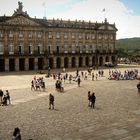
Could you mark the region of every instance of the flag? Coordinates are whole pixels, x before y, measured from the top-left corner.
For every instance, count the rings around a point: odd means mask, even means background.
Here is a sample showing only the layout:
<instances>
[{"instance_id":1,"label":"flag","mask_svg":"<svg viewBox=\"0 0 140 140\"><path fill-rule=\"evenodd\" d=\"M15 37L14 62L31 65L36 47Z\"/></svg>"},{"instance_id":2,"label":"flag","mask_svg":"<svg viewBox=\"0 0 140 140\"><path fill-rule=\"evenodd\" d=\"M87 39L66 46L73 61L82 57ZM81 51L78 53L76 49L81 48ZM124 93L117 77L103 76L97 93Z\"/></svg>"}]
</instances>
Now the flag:
<instances>
[{"instance_id":1,"label":"flag","mask_svg":"<svg viewBox=\"0 0 140 140\"><path fill-rule=\"evenodd\" d=\"M103 11L101 12L105 12L105 8L101 10Z\"/></svg>"}]
</instances>

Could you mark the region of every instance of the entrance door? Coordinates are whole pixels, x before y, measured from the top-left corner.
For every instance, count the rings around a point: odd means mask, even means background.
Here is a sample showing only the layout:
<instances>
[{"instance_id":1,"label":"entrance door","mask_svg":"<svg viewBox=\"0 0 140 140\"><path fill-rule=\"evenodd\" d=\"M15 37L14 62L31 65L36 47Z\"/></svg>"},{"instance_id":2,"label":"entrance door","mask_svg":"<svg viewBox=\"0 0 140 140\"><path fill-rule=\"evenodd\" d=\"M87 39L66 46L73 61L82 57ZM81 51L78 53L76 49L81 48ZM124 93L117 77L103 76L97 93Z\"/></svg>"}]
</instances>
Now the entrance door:
<instances>
[{"instance_id":1,"label":"entrance door","mask_svg":"<svg viewBox=\"0 0 140 140\"><path fill-rule=\"evenodd\" d=\"M53 66L53 58L49 58L49 66L52 70Z\"/></svg>"},{"instance_id":2,"label":"entrance door","mask_svg":"<svg viewBox=\"0 0 140 140\"><path fill-rule=\"evenodd\" d=\"M38 58L38 69L41 70L43 69L43 58Z\"/></svg>"},{"instance_id":3,"label":"entrance door","mask_svg":"<svg viewBox=\"0 0 140 140\"><path fill-rule=\"evenodd\" d=\"M5 71L5 63L4 59L0 59L0 69L1 73L3 71Z\"/></svg>"},{"instance_id":4,"label":"entrance door","mask_svg":"<svg viewBox=\"0 0 140 140\"><path fill-rule=\"evenodd\" d=\"M66 56L64 59L64 67L67 68L68 68L68 58Z\"/></svg>"},{"instance_id":5,"label":"entrance door","mask_svg":"<svg viewBox=\"0 0 140 140\"><path fill-rule=\"evenodd\" d=\"M34 58L29 58L29 70L34 70Z\"/></svg>"},{"instance_id":6,"label":"entrance door","mask_svg":"<svg viewBox=\"0 0 140 140\"><path fill-rule=\"evenodd\" d=\"M9 71L15 71L15 59L14 58L10 58L9 61Z\"/></svg>"},{"instance_id":7,"label":"entrance door","mask_svg":"<svg viewBox=\"0 0 140 140\"><path fill-rule=\"evenodd\" d=\"M79 57L79 67L82 67L83 63L83 58L81 57Z\"/></svg>"},{"instance_id":8,"label":"entrance door","mask_svg":"<svg viewBox=\"0 0 140 140\"><path fill-rule=\"evenodd\" d=\"M24 71L25 69L25 59L24 58L20 58L19 61L19 69L20 71Z\"/></svg>"},{"instance_id":9,"label":"entrance door","mask_svg":"<svg viewBox=\"0 0 140 140\"><path fill-rule=\"evenodd\" d=\"M75 67L76 66L76 62L75 57L72 57L72 67Z\"/></svg>"},{"instance_id":10,"label":"entrance door","mask_svg":"<svg viewBox=\"0 0 140 140\"><path fill-rule=\"evenodd\" d=\"M86 66L89 66L89 57L86 57L86 61L84 62L86 62Z\"/></svg>"},{"instance_id":11,"label":"entrance door","mask_svg":"<svg viewBox=\"0 0 140 140\"><path fill-rule=\"evenodd\" d=\"M57 68L61 68L61 59L59 58L58 57L56 61L57 65Z\"/></svg>"}]
</instances>

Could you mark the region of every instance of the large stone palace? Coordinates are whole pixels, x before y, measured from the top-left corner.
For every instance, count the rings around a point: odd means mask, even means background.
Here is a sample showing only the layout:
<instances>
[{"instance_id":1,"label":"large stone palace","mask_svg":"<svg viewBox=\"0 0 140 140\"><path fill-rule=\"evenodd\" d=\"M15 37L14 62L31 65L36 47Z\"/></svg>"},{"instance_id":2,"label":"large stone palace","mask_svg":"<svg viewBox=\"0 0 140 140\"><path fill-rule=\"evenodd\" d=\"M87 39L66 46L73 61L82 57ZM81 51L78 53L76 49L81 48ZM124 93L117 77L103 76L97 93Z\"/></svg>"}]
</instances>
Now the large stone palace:
<instances>
[{"instance_id":1,"label":"large stone palace","mask_svg":"<svg viewBox=\"0 0 140 140\"><path fill-rule=\"evenodd\" d=\"M114 24L109 24L106 19L101 23L94 22L76 21L78 20L73 21L67 20L67 21L60 19L55 20L55 19L50 20L45 18L41 19L37 18L31 18L27 13L23 11L23 6L21 2L18 2L18 8L14 12L13 16L0 16L0 71L19 71L38 70L42 70L46 69L50 67L51 69L56 68L76 68L94 66L102 66L106 62L111 62L115 64L117 63L117 52L115 48L116 44L116 33L117 29Z\"/></svg>"}]
</instances>

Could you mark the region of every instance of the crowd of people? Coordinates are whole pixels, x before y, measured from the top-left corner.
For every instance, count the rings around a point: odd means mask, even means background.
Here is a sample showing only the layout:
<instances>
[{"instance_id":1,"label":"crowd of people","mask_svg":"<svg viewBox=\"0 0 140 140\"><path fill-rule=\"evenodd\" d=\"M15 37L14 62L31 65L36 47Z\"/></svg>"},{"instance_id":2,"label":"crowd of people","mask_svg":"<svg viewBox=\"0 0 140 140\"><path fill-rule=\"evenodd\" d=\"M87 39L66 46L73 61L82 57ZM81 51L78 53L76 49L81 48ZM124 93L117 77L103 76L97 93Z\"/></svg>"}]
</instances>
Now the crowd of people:
<instances>
[{"instance_id":1,"label":"crowd of people","mask_svg":"<svg viewBox=\"0 0 140 140\"><path fill-rule=\"evenodd\" d=\"M113 71L109 70L109 75L108 79L111 80L133 80L137 78L138 74L138 70L137 69L131 70L125 70L123 74L121 71L120 71L116 69L115 70L111 70Z\"/></svg>"},{"instance_id":2,"label":"crowd of people","mask_svg":"<svg viewBox=\"0 0 140 140\"><path fill-rule=\"evenodd\" d=\"M34 76L33 80L31 82L31 90L37 91L41 91L41 88L44 92L45 90L45 83L43 77L36 78L36 76Z\"/></svg>"}]
</instances>

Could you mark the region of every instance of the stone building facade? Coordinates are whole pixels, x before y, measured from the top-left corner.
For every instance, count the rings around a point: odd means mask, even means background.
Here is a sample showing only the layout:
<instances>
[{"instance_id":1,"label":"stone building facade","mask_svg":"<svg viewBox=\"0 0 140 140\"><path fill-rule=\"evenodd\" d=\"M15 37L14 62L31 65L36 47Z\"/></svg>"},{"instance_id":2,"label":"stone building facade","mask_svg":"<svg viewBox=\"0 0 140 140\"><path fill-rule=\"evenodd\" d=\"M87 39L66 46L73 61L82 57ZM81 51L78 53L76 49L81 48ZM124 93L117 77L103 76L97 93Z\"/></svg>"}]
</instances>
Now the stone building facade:
<instances>
[{"instance_id":1,"label":"stone building facade","mask_svg":"<svg viewBox=\"0 0 140 140\"><path fill-rule=\"evenodd\" d=\"M19 2L18 7L12 16L4 16L6 15L0 17L0 71L17 71L40 70L47 69L48 67L52 68L73 68L95 66L102 66L106 62L111 62L115 64L117 63L117 55L115 47L116 45L116 33L117 29L114 24L109 24L106 18L104 22L100 23L94 22L96 23L81 21L71 21L69 20L65 21L61 19L56 19L58 20L52 19L53 20L45 19L31 18L27 13L23 11L23 7L21 2Z\"/></svg>"}]
</instances>

